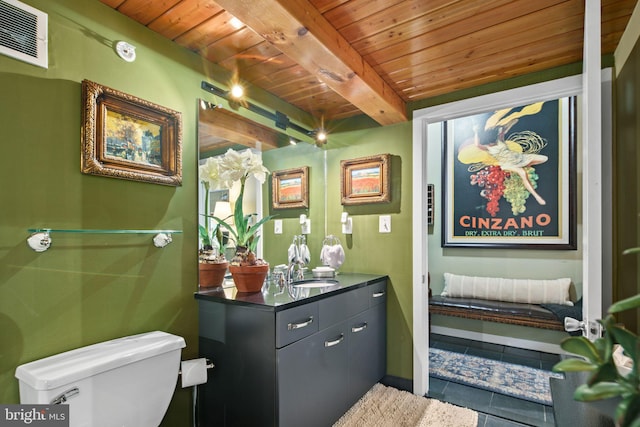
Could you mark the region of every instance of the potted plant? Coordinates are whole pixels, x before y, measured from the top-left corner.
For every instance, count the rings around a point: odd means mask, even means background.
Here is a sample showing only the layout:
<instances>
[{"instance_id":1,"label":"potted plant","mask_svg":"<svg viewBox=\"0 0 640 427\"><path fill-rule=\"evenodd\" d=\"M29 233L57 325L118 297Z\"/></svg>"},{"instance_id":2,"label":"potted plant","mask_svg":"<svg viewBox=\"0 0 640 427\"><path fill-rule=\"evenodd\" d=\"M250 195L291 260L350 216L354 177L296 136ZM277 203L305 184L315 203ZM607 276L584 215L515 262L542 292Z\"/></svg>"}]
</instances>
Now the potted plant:
<instances>
[{"instance_id":1,"label":"potted plant","mask_svg":"<svg viewBox=\"0 0 640 427\"><path fill-rule=\"evenodd\" d=\"M240 182L240 193L235 202L233 215L235 228L226 223L225 219L207 215L206 218L213 218L219 226L229 231L230 237L236 244L236 253L229 266L235 284L239 292L256 292L260 290L269 269L269 264L265 261L256 257L255 251L259 238L258 232L261 226L274 216L269 216L262 218L252 225L250 222L254 214L245 215L243 211L243 201L246 181L248 177L254 176L260 184L264 184L268 170L263 166L261 158L248 149L241 152L230 149L224 155L218 158L211 158L207 159L210 181L216 188L231 188L235 182Z\"/></svg>"},{"instance_id":2,"label":"potted plant","mask_svg":"<svg viewBox=\"0 0 640 427\"><path fill-rule=\"evenodd\" d=\"M640 381L638 361L640 354L640 337L620 324L616 322L614 315L623 311L640 308L640 295L636 295L616 302L608 309L608 313L604 320L599 320L605 331L604 335L592 342L585 337L570 337L563 340L560 347L569 352L583 357L584 359L573 358L562 360L553 367L554 372L586 371L591 372L586 384L579 385L574 394L574 400L590 402L608 399L617 399L614 417L617 426L624 427L640 427ZM633 363L630 369L622 368L615 363L614 352L619 345L624 353ZM625 250L624 254L640 252L640 247Z\"/></svg>"},{"instance_id":3,"label":"potted plant","mask_svg":"<svg viewBox=\"0 0 640 427\"><path fill-rule=\"evenodd\" d=\"M222 250L222 243L223 237L220 227L217 222L212 228L211 221L206 213L209 206L209 191L217 186L217 166L215 166L215 159L209 158L199 169L200 180L204 188L205 195L204 214L206 225L199 225L199 234L201 242L201 246L198 252L199 266L199 283L200 287L217 287L221 286L224 280L229 264Z\"/></svg>"}]
</instances>

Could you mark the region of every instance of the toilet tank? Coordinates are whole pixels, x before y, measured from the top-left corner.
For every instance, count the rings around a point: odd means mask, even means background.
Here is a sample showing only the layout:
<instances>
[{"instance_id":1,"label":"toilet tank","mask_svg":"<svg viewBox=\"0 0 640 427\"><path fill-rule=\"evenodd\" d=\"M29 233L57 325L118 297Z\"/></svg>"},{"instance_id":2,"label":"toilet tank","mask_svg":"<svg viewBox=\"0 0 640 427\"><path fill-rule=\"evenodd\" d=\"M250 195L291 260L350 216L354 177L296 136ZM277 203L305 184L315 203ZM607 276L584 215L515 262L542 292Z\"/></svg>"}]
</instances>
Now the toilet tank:
<instances>
[{"instance_id":1,"label":"toilet tank","mask_svg":"<svg viewBox=\"0 0 640 427\"><path fill-rule=\"evenodd\" d=\"M44 404L65 403L69 405L70 427L157 427L163 418L176 386L182 350L186 344L182 337L158 331L115 339L65 352L19 366L14 374L19 381L20 403Z\"/></svg>"}]
</instances>

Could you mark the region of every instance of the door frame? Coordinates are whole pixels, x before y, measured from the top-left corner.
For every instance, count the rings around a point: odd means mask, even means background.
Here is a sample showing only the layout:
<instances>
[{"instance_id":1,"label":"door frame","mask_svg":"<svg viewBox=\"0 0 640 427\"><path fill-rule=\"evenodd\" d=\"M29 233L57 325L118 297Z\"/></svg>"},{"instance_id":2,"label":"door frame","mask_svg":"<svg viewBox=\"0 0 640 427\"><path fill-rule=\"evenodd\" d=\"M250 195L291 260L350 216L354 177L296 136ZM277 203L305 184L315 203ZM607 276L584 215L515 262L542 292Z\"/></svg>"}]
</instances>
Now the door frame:
<instances>
[{"instance_id":1,"label":"door frame","mask_svg":"<svg viewBox=\"0 0 640 427\"><path fill-rule=\"evenodd\" d=\"M441 144L441 140L429 141L427 127L444 121L516 105L520 105L582 94L583 76L577 75L556 80L490 94L427 108L415 111L413 117L413 175L417 184L413 188L413 296L413 329L414 333L413 370L413 389L415 394L424 395L428 390L429 319L428 312L428 252L427 248L428 228L426 222L427 150L428 144ZM582 197L583 224L580 244L590 243L589 251L583 247L583 292L591 303L585 306L583 319L598 319L601 315L602 273L602 264L601 225L601 199L598 192L589 192L591 197ZM601 188L600 148L601 138L585 138L584 122L582 132L579 138L583 164L582 188Z\"/></svg>"}]
</instances>

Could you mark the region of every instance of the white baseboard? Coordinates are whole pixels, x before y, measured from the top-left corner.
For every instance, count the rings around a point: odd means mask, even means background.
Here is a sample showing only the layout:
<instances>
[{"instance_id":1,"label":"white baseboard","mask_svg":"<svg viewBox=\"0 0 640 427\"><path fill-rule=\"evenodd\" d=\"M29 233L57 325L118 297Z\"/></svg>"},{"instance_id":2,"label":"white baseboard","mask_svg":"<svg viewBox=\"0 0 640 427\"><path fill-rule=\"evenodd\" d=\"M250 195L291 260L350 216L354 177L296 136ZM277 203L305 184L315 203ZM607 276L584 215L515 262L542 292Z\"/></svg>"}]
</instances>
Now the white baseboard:
<instances>
[{"instance_id":1,"label":"white baseboard","mask_svg":"<svg viewBox=\"0 0 640 427\"><path fill-rule=\"evenodd\" d=\"M462 338L502 345L549 353L560 354L567 354L559 345L543 342L531 340L527 340L477 332L433 325L430 332L437 334Z\"/></svg>"}]
</instances>

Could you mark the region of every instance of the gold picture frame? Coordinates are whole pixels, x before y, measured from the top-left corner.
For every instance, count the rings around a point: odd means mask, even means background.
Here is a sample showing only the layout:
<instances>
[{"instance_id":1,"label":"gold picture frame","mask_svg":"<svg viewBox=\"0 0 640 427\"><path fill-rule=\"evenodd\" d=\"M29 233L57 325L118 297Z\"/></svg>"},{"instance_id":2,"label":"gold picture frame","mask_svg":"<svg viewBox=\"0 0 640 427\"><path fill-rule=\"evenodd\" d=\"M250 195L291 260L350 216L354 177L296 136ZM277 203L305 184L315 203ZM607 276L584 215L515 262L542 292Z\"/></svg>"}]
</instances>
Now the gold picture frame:
<instances>
[{"instance_id":1,"label":"gold picture frame","mask_svg":"<svg viewBox=\"0 0 640 427\"><path fill-rule=\"evenodd\" d=\"M85 79L82 83L83 111L82 146L81 167L82 173L174 186L180 186L182 182L182 152L181 113Z\"/></svg>"},{"instance_id":2,"label":"gold picture frame","mask_svg":"<svg viewBox=\"0 0 640 427\"><path fill-rule=\"evenodd\" d=\"M272 205L273 209L304 208L309 208L309 199L308 178L309 168L306 166L302 167L272 172Z\"/></svg>"},{"instance_id":3,"label":"gold picture frame","mask_svg":"<svg viewBox=\"0 0 640 427\"><path fill-rule=\"evenodd\" d=\"M387 203L391 201L390 184L390 154L379 155L341 161L341 201L342 205L355 205L371 203Z\"/></svg>"}]
</instances>

